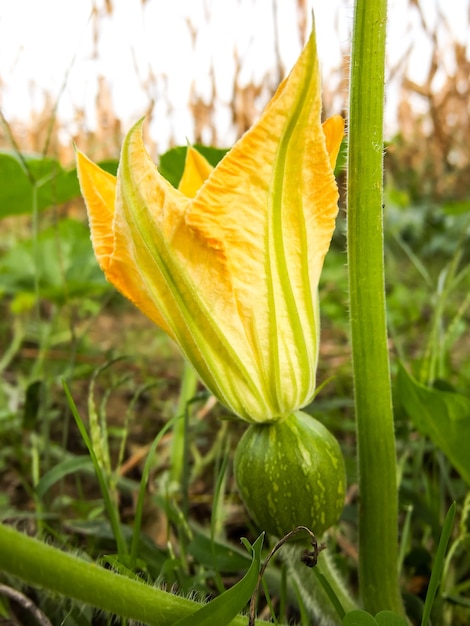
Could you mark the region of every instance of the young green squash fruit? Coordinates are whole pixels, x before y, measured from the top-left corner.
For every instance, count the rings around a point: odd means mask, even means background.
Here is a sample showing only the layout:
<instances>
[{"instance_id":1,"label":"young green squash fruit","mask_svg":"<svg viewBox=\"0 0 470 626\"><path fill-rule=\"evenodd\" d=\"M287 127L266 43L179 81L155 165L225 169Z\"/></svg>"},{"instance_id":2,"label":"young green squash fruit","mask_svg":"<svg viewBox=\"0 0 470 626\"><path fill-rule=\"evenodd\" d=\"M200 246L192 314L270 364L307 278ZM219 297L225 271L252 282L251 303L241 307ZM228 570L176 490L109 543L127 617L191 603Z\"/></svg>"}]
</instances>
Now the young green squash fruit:
<instances>
[{"instance_id":1,"label":"young green squash fruit","mask_svg":"<svg viewBox=\"0 0 470 626\"><path fill-rule=\"evenodd\" d=\"M331 526L337 522L343 509L346 485L346 476L343 456L337 440L321 423L309 415L297 410L281 421L272 423L251 425L241 438L236 450L234 464L235 479L241 496L250 515L260 528L278 537L283 536L299 525L307 526L319 537Z\"/></svg>"}]
</instances>

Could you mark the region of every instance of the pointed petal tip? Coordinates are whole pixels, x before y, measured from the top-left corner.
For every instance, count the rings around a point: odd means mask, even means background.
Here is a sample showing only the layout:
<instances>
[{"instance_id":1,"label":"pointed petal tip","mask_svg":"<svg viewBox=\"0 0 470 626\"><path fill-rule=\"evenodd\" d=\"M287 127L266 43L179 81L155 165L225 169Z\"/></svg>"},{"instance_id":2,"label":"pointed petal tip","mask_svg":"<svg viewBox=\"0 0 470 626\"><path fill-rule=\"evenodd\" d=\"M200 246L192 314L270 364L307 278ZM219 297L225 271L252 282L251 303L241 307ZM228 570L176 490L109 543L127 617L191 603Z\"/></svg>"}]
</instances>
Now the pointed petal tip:
<instances>
[{"instance_id":1,"label":"pointed petal tip","mask_svg":"<svg viewBox=\"0 0 470 626\"><path fill-rule=\"evenodd\" d=\"M88 203L88 199L99 194L103 184L107 187L115 187L116 183L116 177L103 169L95 163L80 150L76 148L76 159L77 173L79 180L82 193L86 202Z\"/></svg>"},{"instance_id":2,"label":"pointed petal tip","mask_svg":"<svg viewBox=\"0 0 470 626\"><path fill-rule=\"evenodd\" d=\"M331 167L334 169L340 148L343 139L345 135L344 127L345 125L343 117L340 115L334 115L326 120L322 125L325 136L326 145L330 160Z\"/></svg>"},{"instance_id":3,"label":"pointed petal tip","mask_svg":"<svg viewBox=\"0 0 470 626\"><path fill-rule=\"evenodd\" d=\"M96 258L101 268L106 274L113 249L113 241L112 224L114 213L114 204L116 188L116 177L102 169L92 161L82 152L77 149L76 156L77 172L81 190L87 210L91 233L91 237Z\"/></svg>"},{"instance_id":4,"label":"pointed petal tip","mask_svg":"<svg viewBox=\"0 0 470 626\"><path fill-rule=\"evenodd\" d=\"M131 128L131 130L142 128L146 119L146 116L144 115L135 122Z\"/></svg>"},{"instance_id":5,"label":"pointed petal tip","mask_svg":"<svg viewBox=\"0 0 470 626\"><path fill-rule=\"evenodd\" d=\"M184 169L178 188L187 198L194 198L196 194L212 172L213 168L203 155L197 150L188 144Z\"/></svg>"},{"instance_id":6,"label":"pointed petal tip","mask_svg":"<svg viewBox=\"0 0 470 626\"><path fill-rule=\"evenodd\" d=\"M121 169L128 155L133 149L138 148L138 150L147 153L144 142L143 131L143 126L145 121L145 117L141 117L138 121L133 124L125 135L124 140L122 144L120 158L120 164L119 169ZM118 177L119 179L119 172Z\"/></svg>"}]
</instances>

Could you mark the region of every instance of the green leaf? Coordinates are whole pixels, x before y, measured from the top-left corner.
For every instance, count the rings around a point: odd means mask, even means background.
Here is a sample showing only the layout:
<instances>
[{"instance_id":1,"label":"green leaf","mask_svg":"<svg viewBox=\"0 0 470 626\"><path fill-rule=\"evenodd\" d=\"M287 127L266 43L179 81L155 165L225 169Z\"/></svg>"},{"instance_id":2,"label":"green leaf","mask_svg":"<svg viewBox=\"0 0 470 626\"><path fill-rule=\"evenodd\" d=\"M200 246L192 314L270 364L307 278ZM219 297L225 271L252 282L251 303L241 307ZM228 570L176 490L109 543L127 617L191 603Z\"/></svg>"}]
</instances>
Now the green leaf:
<instances>
[{"instance_id":1,"label":"green leaf","mask_svg":"<svg viewBox=\"0 0 470 626\"><path fill-rule=\"evenodd\" d=\"M213 541L207 536L198 531L193 529L195 534L193 539L188 546L188 553L199 563L209 568L214 567L217 571L225 573L236 573L248 567L250 560L247 554L236 550L232 546Z\"/></svg>"},{"instance_id":2,"label":"green leaf","mask_svg":"<svg viewBox=\"0 0 470 626\"><path fill-rule=\"evenodd\" d=\"M397 380L397 390L400 400L413 423L422 434L429 436L433 443L443 451L451 463L469 486L470 484L470 456L468 452L468 443L470 439L470 399L460 394L429 388L419 383L410 376L400 363Z\"/></svg>"},{"instance_id":3,"label":"green leaf","mask_svg":"<svg viewBox=\"0 0 470 626\"><path fill-rule=\"evenodd\" d=\"M363 610L355 610L346 614L342 622L343 626L408 626L408 622L404 617L392 611L385 610L378 613L375 617Z\"/></svg>"},{"instance_id":4,"label":"green leaf","mask_svg":"<svg viewBox=\"0 0 470 626\"><path fill-rule=\"evenodd\" d=\"M77 176L65 171L55 158L23 155L23 161L14 153L1 152L0 157L0 179L8 182L0 187L0 217L3 217L31 212L33 204L33 195L36 188L37 195L37 206L39 210L43 209L54 204L60 204L80 195Z\"/></svg>"},{"instance_id":5,"label":"green leaf","mask_svg":"<svg viewBox=\"0 0 470 626\"><path fill-rule=\"evenodd\" d=\"M88 227L84 224L75 220L66 219L41 232L35 240L32 238L18 243L0 259L0 291L11 294L36 294L36 281L40 296L59 303L70 297L85 296L108 288L107 284L93 254Z\"/></svg>"},{"instance_id":6,"label":"green leaf","mask_svg":"<svg viewBox=\"0 0 470 626\"><path fill-rule=\"evenodd\" d=\"M380 626L408 626L408 621L404 617L397 614L391 611L380 611L375 617L376 622Z\"/></svg>"},{"instance_id":7,"label":"green leaf","mask_svg":"<svg viewBox=\"0 0 470 626\"><path fill-rule=\"evenodd\" d=\"M42 498L49 488L67 475L79 471L93 472L93 464L89 456L82 455L84 456L76 456L67 459L54 466L53 468L43 475L36 488L36 493L40 499Z\"/></svg>"},{"instance_id":8,"label":"green leaf","mask_svg":"<svg viewBox=\"0 0 470 626\"><path fill-rule=\"evenodd\" d=\"M257 582L260 569L261 557L261 551L265 534L261 534L252 546L252 555L253 559L249 569L245 575L238 583L222 594L204 606L198 611L192 615L177 622L175 626L210 626L227 624L240 613L250 599L256 587Z\"/></svg>"},{"instance_id":9,"label":"green leaf","mask_svg":"<svg viewBox=\"0 0 470 626\"><path fill-rule=\"evenodd\" d=\"M98 162L99 167L116 177L119 163L120 162L116 159L106 159ZM76 168L75 170L74 168L73 172L77 177Z\"/></svg>"},{"instance_id":10,"label":"green leaf","mask_svg":"<svg viewBox=\"0 0 470 626\"><path fill-rule=\"evenodd\" d=\"M148 452L141 478L137 500L136 509L134 519L134 524L130 555L131 563L133 566L138 554L142 522L145 497L148 481L157 448L162 438L170 428L172 428L179 417L180 416L176 415L164 425L155 438Z\"/></svg>"},{"instance_id":11,"label":"green leaf","mask_svg":"<svg viewBox=\"0 0 470 626\"><path fill-rule=\"evenodd\" d=\"M454 522L456 510L456 503L453 502L448 511L445 519L433 567L425 601L421 626L428 626L430 623L430 617L432 608L437 591L440 584L445 561L445 555L450 538Z\"/></svg>"},{"instance_id":12,"label":"green leaf","mask_svg":"<svg viewBox=\"0 0 470 626\"><path fill-rule=\"evenodd\" d=\"M444 202L441 206L444 212L450 215L458 215L468 213L470 212L470 200L466 199L467 200L449 200Z\"/></svg>"},{"instance_id":13,"label":"green leaf","mask_svg":"<svg viewBox=\"0 0 470 626\"><path fill-rule=\"evenodd\" d=\"M160 173L176 188L178 185L182 176L184 168L187 148L184 146L180 146L171 149L160 156L159 169ZM204 156L211 165L215 167L228 150L225 149L218 149L213 147L203 146L195 143L194 148Z\"/></svg>"},{"instance_id":14,"label":"green leaf","mask_svg":"<svg viewBox=\"0 0 470 626\"><path fill-rule=\"evenodd\" d=\"M97 545L104 545L109 546L109 542L114 542L115 538L113 529L107 520L103 519L91 519L89 520L67 520L66 525L68 531L86 537L91 537ZM141 569L149 572L152 579L162 578L162 569L168 558L168 552L160 548L155 544L154 540L141 533L139 541L139 553L138 564L143 562L146 564ZM127 542L130 543L132 539L132 529L125 524L121 524L121 531ZM120 554L119 559L122 564L130 563L126 555Z\"/></svg>"},{"instance_id":15,"label":"green leaf","mask_svg":"<svg viewBox=\"0 0 470 626\"><path fill-rule=\"evenodd\" d=\"M26 430L34 430L37 426L41 404L41 397L44 392L45 385L43 381L37 380L29 384L26 390L26 394L23 415L23 428Z\"/></svg>"},{"instance_id":16,"label":"green leaf","mask_svg":"<svg viewBox=\"0 0 470 626\"><path fill-rule=\"evenodd\" d=\"M365 611L361 610L354 610L346 614L342 622L343 626L377 626L377 622L374 617Z\"/></svg>"},{"instance_id":17,"label":"green leaf","mask_svg":"<svg viewBox=\"0 0 470 626\"><path fill-rule=\"evenodd\" d=\"M5 181L0 187L0 218L32 212L34 194L36 193L37 209L42 210L54 205L62 204L80 196L80 191L76 169L64 170L56 158L33 155L22 155L22 159L14 152L0 151L0 180ZM102 168L111 173L116 174L117 160L107 160L99 163Z\"/></svg>"}]
</instances>

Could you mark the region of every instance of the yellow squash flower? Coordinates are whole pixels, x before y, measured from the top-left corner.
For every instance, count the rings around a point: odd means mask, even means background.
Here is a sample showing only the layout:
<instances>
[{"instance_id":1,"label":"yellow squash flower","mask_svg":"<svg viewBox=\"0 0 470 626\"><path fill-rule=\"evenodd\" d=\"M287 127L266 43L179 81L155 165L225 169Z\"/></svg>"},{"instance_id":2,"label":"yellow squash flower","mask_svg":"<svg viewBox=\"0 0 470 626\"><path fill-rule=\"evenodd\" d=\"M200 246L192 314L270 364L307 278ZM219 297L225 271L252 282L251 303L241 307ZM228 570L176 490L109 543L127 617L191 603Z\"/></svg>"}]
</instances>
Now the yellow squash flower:
<instances>
[{"instance_id":1,"label":"yellow squash flower","mask_svg":"<svg viewBox=\"0 0 470 626\"><path fill-rule=\"evenodd\" d=\"M132 128L124 141L117 178L100 169L79 152L77 158L81 189L87 205L93 245L99 263L109 281L174 339L210 391L235 414L251 423L275 421L310 402L314 394L319 341L318 282L335 224L338 194L333 171L344 130L342 117L336 116L321 125L321 90L315 38L313 33L289 76L284 80L258 122L234 146L214 169L194 149L188 148L185 170L179 190L172 187L160 174L144 148L140 122Z\"/></svg>"}]
</instances>

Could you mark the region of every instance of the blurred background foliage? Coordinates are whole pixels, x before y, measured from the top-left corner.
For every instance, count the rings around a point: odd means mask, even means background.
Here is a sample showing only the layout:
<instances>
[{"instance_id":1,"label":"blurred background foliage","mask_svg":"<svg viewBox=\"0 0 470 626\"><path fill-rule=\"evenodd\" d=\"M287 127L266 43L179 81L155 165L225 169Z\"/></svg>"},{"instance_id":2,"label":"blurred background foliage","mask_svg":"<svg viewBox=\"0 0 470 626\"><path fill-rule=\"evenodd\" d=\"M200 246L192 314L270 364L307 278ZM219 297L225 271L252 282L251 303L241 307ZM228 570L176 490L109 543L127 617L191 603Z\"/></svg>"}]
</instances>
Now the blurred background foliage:
<instances>
[{"instance_id":1,"label":"blurred background foliage","mask_svg":"<svg viewBox=\"0 0 470 626\"><path fill-rule=\"evenodd\" d=\"M181 410L183 363L172 343L106 283L94 258L73 162L73 142L110 172L115 173L125 127L118 115L107 78L99 78L93 123L89 127L83 110L77 106L73 126L56 115L60 91L45 94L43 110L34 110L29 119L1 118L0 135L0 519L97 559L117 548L83 442L73 422L60 381L65 378L84 422L99 423L110 487L126 534L134 522L136 493L150 443L168 420ZM443 15L432 27L423 12L424 1L408 0L406 16L431 44L431 62L420 83L407 75L407 49L388 71L397 90L396 125L389 130L385 150L385 242L388 317L394 381L400 360L420 384L455 395L438 399L445 406L467 406L470 372L469 304L470 166L470 58L468 49L455 37ZM219 420L225 414L199 386L191 396L185 430L165 433L151 468L144 510L138 575L187 592L214 594L233 583L247 564L246 554L237 548L240 536L256 537L257 531L247 518L233 484L229 461L243 426ZM469 624L468 509L464 439L442 447L427 430L435 417L431 406L438 402L401 373L394 393L400 480L402 583L410 605L419 614L442 521L451 499L459 502L460 522L439 603L439 623L457 626ZM323 271L321 291L322 335L318 382L325 385L310 409L338 436L346 456L349 488L343 520L329 539L339 568L355 586L357 502L353 407L348 324L345 228L346 209L342 200L337 229ZM241 81L245 60L236 52L229 109L232 137L238 137L253 123L287 69L274 48L273 63L258 81ZM207 67L211 98L203 97L193 84L186 101L193 142L212 145L200 148L214 165L229 147L219 141L220 99L210 61ZM176 186L182 171L185 151L169 133L167 146L150 132L156 115L156 90L171 113L171 104L163 76L142 77L142 89L148 93L145 139L163 174ZM299 619L307 612L280 565L268 575L268 586L284 619ZM111 623L87 609L27 591L56 623L79 624ZM324 114L346 113L348 57L344 51L336 68L324 76ZM305 41L310 10L307 1L297 0L292 37ZM113 15L114 3L108 0L92 12L93 35L98 48L102 21ZM184 449L183 477L175 486L170 470L176 449ZM28 624L20 608L0 598L0 613ZM341 193L345 193L345 144L336 170ZM200 26L188 18L187 25L195 40ZM409 413L430 414L425 425ZM268 603L260 605L262 615L270 614ZM202 19L211 20L209 3ZM338 36L338 50L348 47ZM469 29L469 14L461 14Z\"/></svg>"}]
</instances>

